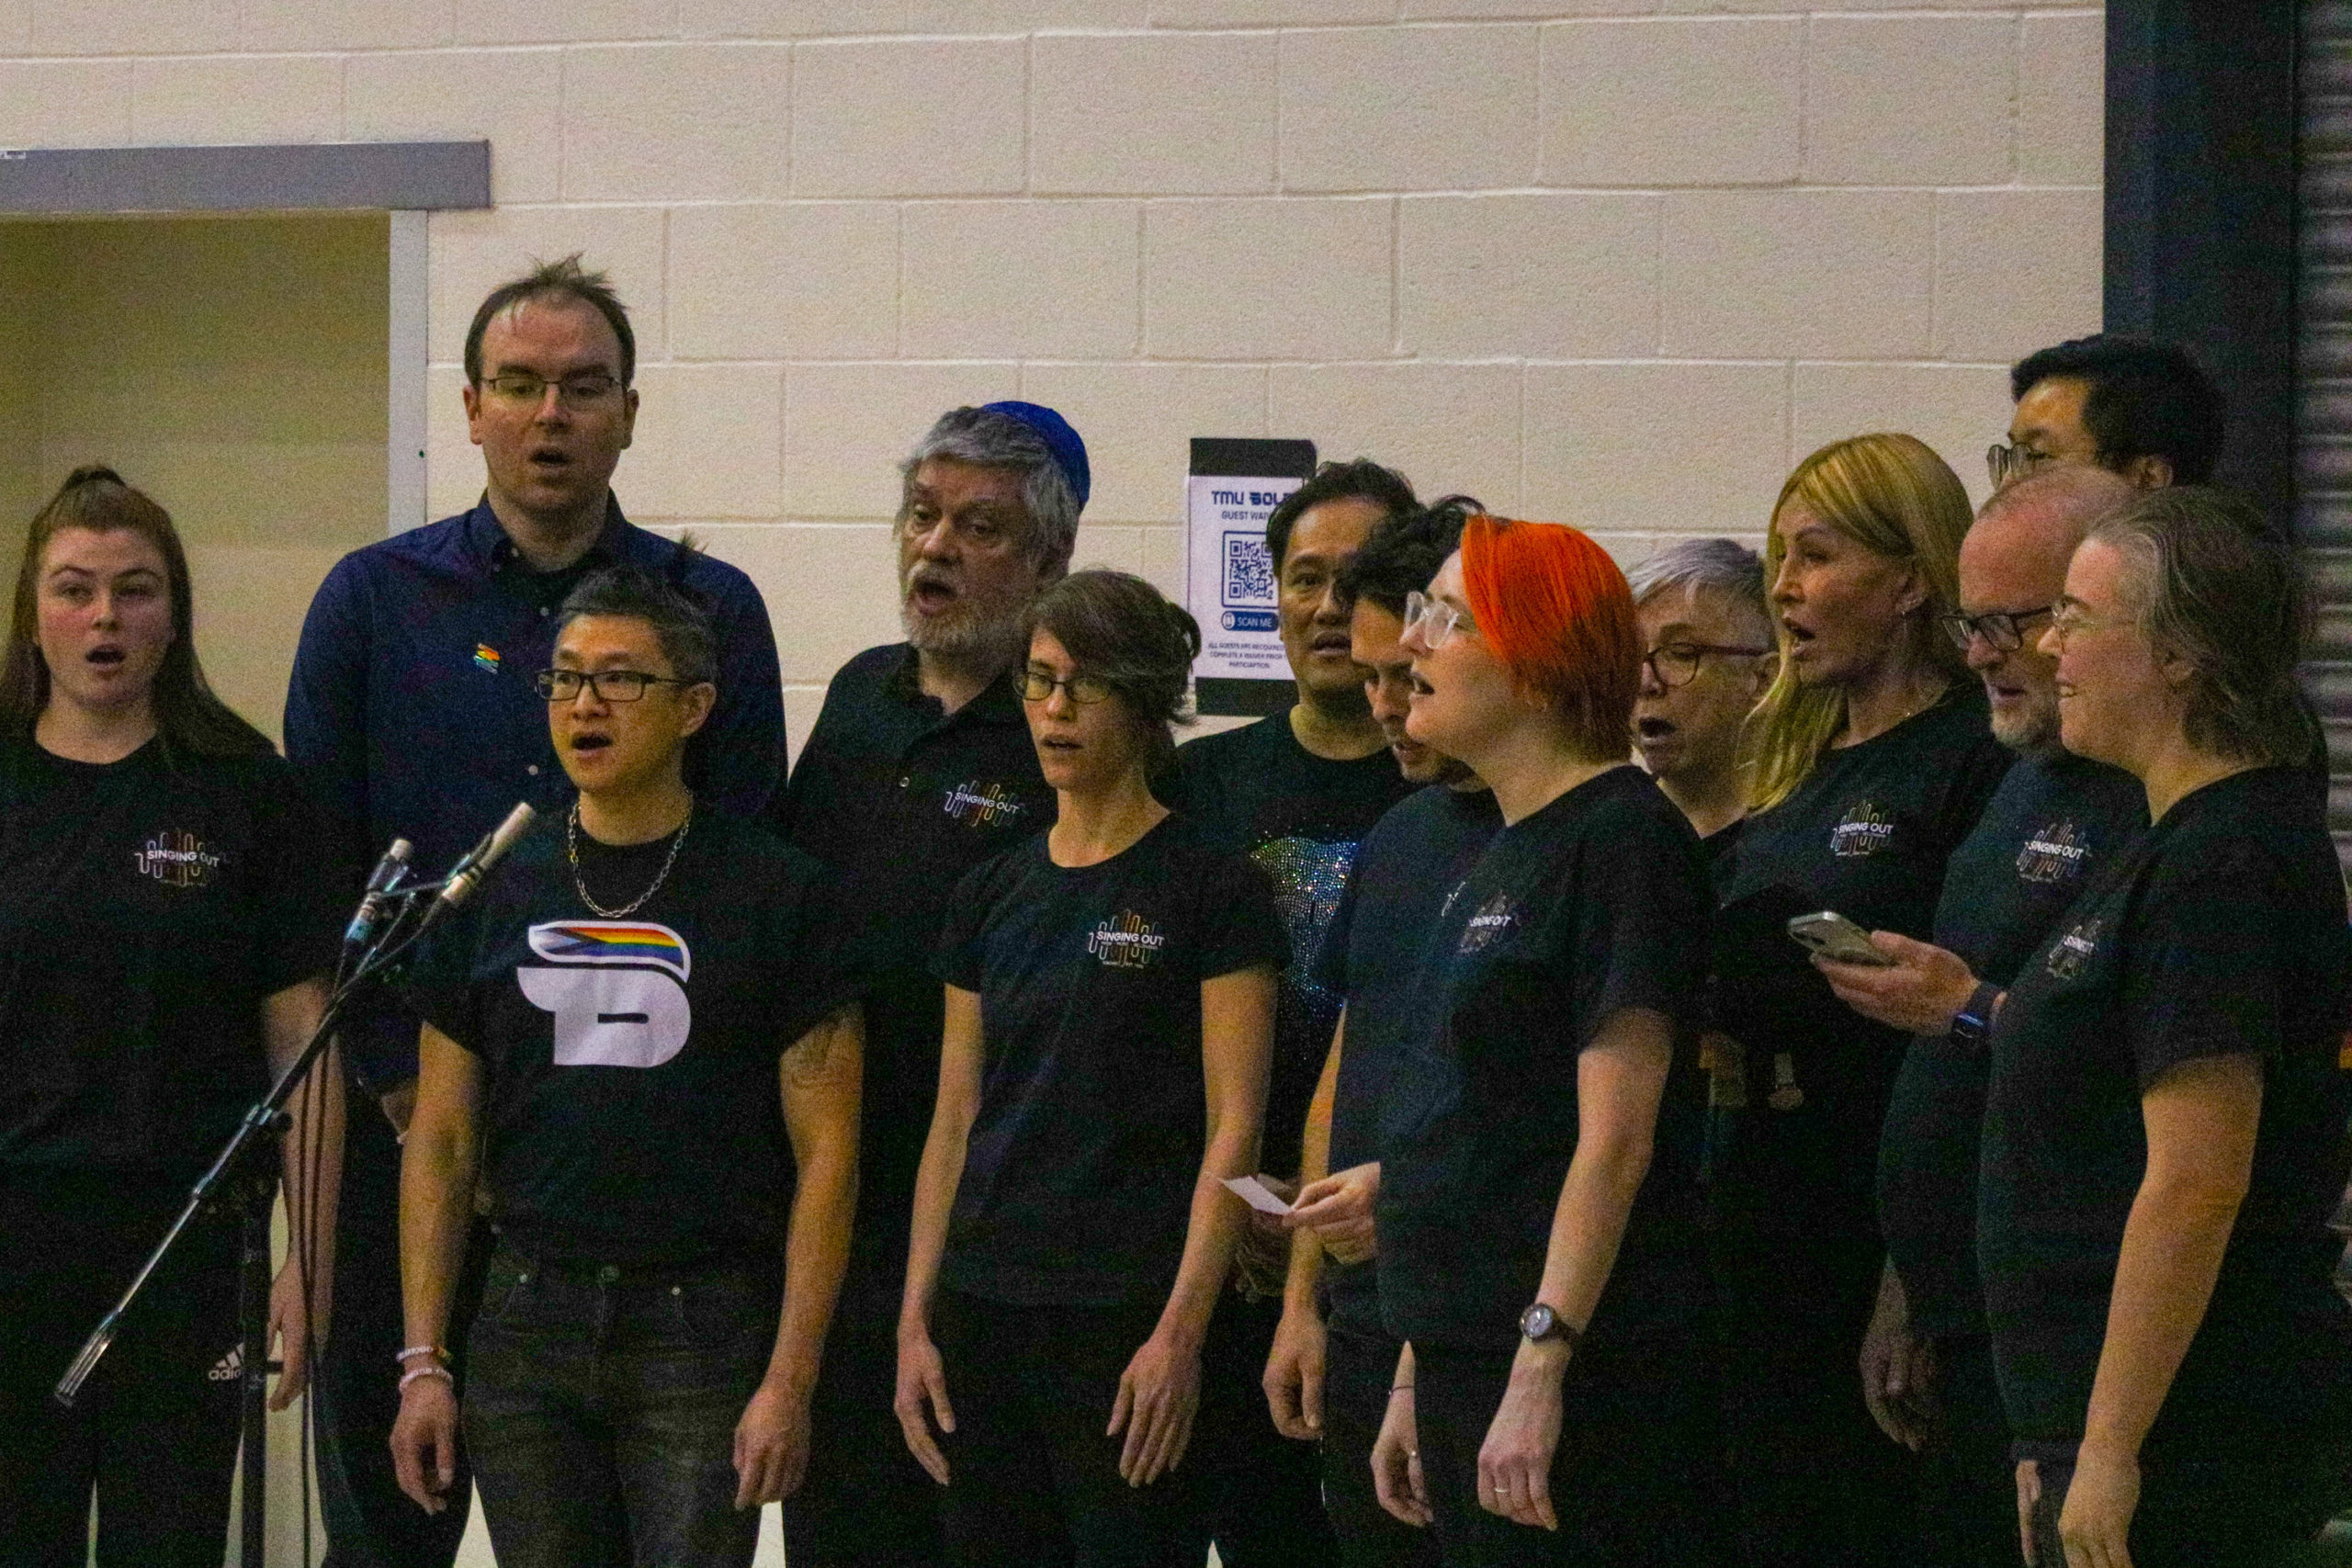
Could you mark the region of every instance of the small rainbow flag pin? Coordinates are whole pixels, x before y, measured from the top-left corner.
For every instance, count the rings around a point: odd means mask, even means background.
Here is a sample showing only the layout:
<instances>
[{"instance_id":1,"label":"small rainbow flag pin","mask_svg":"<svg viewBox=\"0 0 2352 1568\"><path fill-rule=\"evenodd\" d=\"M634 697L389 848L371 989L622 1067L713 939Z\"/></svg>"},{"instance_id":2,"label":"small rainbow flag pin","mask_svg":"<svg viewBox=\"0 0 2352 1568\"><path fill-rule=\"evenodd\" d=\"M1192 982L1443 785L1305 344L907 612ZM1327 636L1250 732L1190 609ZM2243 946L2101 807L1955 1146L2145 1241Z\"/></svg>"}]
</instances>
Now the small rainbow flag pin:
<instances>
[{"instance_id":1,"label":"small rainbow flag pin","mask_svg":"<svg viewBox=\"0 0 2352 1568\"><path fill-rule=\"evenodd\" d=\"M473 662L481 669L494 675L500 671L502 655L494 649L486 644L478 643L473 655Z\"/></svg>"}]
</instances>

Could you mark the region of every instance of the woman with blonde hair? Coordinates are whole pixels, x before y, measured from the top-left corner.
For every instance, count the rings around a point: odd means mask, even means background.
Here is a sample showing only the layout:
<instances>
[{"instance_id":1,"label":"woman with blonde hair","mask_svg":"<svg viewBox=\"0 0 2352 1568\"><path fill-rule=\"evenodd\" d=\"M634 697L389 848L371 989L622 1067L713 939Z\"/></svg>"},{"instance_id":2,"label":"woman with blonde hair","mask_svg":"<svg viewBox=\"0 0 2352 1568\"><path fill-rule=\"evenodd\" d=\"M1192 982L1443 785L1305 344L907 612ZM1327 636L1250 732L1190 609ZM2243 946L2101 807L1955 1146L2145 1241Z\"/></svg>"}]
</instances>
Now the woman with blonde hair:
<instances>
[{"instance_id":1,"label":"woman with blonde hair","mask_svg":"<svg viewBox=\"0 0 2352 1568\"><path fill-rule=\"evenodd\" d=\"M1724 1457L1738 1560L1752 1564L1915 1562L1906 1456L1878 1433L1863 1404L1855 1367L1884 1260L1872 1202L1880 1127L1906 1037L1844 1009L1784 928L1791 915L1833 909L1864 929L1928 933L1949 856L1971 829L2009 761L1990 733L1984 696L1936 619L1957 609L1957 551L1972 516L1962 483L1928 446L1907 434L1865 434L1821 447L1794 469L1774 507L1765 557L1781 667L1750 722L1751 815L1728 880L1715 942L1717 1026L1736 1044L1719 1085L1712 1160L1718 1294L1724 1319Z\"/></svg>"}]
</instances>

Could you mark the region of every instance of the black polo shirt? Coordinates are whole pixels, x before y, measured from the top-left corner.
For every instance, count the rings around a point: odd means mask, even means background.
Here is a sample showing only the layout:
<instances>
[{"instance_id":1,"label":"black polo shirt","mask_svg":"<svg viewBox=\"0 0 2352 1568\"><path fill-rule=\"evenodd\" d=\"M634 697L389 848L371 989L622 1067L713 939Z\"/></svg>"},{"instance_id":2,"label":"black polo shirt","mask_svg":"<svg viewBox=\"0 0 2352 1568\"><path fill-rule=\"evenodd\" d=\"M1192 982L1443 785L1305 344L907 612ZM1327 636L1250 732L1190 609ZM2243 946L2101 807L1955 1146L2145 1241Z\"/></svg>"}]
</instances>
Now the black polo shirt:
<instances>
[{"instance_id":1,"label":"black polo shirt","mask_svg":"<svg viewBox=\"0 0 2352 1568\"><path fill-rule=\"evenodd\" d=\"M1252 859L1271 879L1293 953L1281 980L1262 1146L1264 1168L1285 1177L1299 1169L1306 1115L1341 1010L1340 995L1318 981L1313 969L1361 841L1387 810L1415 791L1385 747L1363 758L1337 761L1316 756L1300 744L1285 714L1190 742L1178 750L1171 777L1154 785L1165 802L1190 818L1211 843Z\"/></svg>"},{"instance_id":2,"label":"black polo shirt","mask_svg":"<svg viewBox=\"0 0 2352 1568\"><path fill-rule=\"evenodd\" d=\"M1314 971L1316 982L1347 1004L1347 1029L1332 1106L1328 1169L1335 1172L1382 1157L1378 1127L1402 1033L1407 1032L1422 957L1444 909L1502 826L1492 792L1432 785L1420 790L1384 816L1361 845ZM1376 1269L1368 1262L1353 1266L1331 1264L1323 1271L1329 1321L1363 1334L1381 1334Z\"/></svg>"},{"instance_id":3,"label":"black polo shirt","mask_svg":"<svg viewBox=\"0 0 2352 1568\"><path fill-rule=\"evenodd\" d=\"M2019 759L1950 863L1936 916L1933 942L1960 957L1981 980L2007 988L2092 876L2145 827L2145 793L2138 780L2116 768L2063 752ZM1905 1286L1911 1327L1930 1335L1982 1334L1985 1325L1974 1250L1978 1159L1988 1068L1984 1046L1940 1035L1915 1038L1906 1049L1885 1118L1880 1155L1880 1215L1888 1247Z\"/></svg>"},{"instance_id":4,"label":"black polo shirt","mask_svg":"<svg viewBox=\"0 0 2352 1568\"><path fill-rule=\"evenodd\" d=\"M859 1221L854 1244L858 1257L894 1270L903 1268L914 1182L935 1099L943 1015L942 990L929 965L955 890L965 873L1052 823L1056 798L1043 779L1010 670L954 714L919 690L917 653L904 643L866 649L835 674L815 727L774 807L775 822L789 842L828 864L836 874L841 908L870 950L860 956L868 972Z\"/></svg>"},{"instance_id":5,"label":"black polo shirt","mask_svg":"<svg viewBox=\"0 0 2352 1568\"><path fill-rule=\"evenodd\" d=\"M2258 1061L2264 1084L2248 1192L2235 1218L2212 1298L2143 1450L2149 1456L2266 1461L2321 1416L2342 1424L2352 1314L2331 1283L2342 1246L2327 1223L2346 1185L2346 1076L2339 1064L2352 998L2352 946L2342 873L2304 769L2276 766L2242 773L2191 792L2104 869L2020 970L1993 1032L1980 1190L1979 1251L2002 1399L2020 1441L2064 1446L2080 1438L2102 1347L2124 1228L2147 1168L2143 1096L2169 1068L2196 1058L2244 1054Z\"/></svg>"}]
</instances>

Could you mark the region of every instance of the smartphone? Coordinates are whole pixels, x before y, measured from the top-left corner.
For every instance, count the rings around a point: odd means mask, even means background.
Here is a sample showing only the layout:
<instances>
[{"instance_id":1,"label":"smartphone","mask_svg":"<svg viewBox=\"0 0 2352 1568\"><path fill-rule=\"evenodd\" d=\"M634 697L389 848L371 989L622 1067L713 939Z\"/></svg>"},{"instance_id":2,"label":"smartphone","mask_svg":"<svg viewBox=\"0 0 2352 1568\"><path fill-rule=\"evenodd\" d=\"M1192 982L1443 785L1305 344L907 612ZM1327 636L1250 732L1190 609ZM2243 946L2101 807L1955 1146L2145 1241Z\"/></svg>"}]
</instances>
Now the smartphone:
<instances>
[{"instance_id":1,"label":"smartphone","mask_svg":"<svg viewBox=\"0 0 2352 1568\"><path fill-rule=\"evenodd\" d=\"M1792 918L1786 926L1790 936L1811 952L1837 962L1872 966L1886 966L1892 962L1871 944L1867 933L1854 922L1833 911L1826 910Z\"/></svg>"}]
</instances>

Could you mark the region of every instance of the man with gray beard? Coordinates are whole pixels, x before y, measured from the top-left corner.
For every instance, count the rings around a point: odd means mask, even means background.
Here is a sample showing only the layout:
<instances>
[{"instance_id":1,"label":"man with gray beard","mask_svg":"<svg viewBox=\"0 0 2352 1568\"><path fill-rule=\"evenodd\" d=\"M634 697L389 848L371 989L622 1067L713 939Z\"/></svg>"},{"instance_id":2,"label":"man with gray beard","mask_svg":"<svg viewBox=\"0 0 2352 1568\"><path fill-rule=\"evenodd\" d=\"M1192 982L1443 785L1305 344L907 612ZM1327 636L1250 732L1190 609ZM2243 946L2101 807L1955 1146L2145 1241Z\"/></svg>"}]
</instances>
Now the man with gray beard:
<instances>
[{"instance_id":1,"label":"man with gray beard","mask_svg":"<svg viewBox=\"0 0 2352 1568\"><path fill-rule=\"evenodd\" d=\"M783 835L838 872L847 914L869 943L888 943L869 956L859 1204L849 1264L813 1404L811 1456L805 1485L786 1506L794 1568L918 1567L941 1561L934 1486L908 1452L894 1414L898 1322L914 1182L937 1089L944 991L928 968L947 902L966 871L1053 822L1055 795L1042 779L1016 686L1023 615L1034 597L1066 572L1091 478L1083 442L1057 412L1028 402L1001 402L944 413L900 465L904 489L895 531L905 642L867 649L841 669L774 813Z\"/></svg>"},{"instance_id":2,"label":"man with gray beard","mask_svg":"<svg viewBox=\"0 0 2352 1568\"><path fill-rule=\"evenodd\" d=\"M1882 968L1817 962L1840 998L1869 1019L1913 1032L1883 1126L1878 1202L1889 1261L1860 1364L1865 1401L1889 1438L1920 1451L1920 1525L1930 1564L2017 1562L2019 1551L2009 1436L1994 1376L1975 1240L1979 1149L1988 1082L1984 1039L2006 988L2087 882L2145 827L2146 797L2137 780L2120 770L2069 754L2060 747L2056 658L2039 648L2074 551L2093 524L2136 493L2127 479L2088 465L2055 467L2010 483L1984 504L1959 555L1959 610L1944 625L1986 687L1995 738L2021 754L1948 864L1930 944L1882 931L1871 942L1893 962Z\"/></svg>"}]
</instances>

